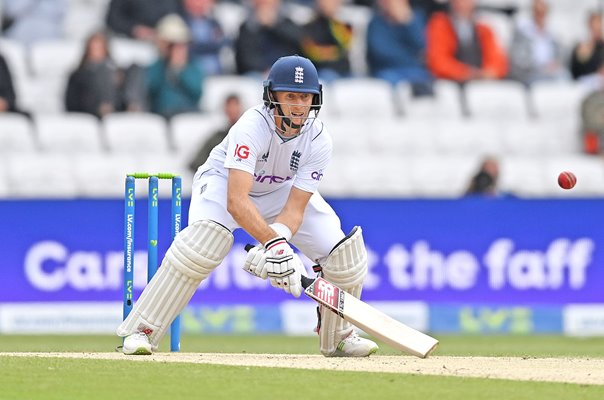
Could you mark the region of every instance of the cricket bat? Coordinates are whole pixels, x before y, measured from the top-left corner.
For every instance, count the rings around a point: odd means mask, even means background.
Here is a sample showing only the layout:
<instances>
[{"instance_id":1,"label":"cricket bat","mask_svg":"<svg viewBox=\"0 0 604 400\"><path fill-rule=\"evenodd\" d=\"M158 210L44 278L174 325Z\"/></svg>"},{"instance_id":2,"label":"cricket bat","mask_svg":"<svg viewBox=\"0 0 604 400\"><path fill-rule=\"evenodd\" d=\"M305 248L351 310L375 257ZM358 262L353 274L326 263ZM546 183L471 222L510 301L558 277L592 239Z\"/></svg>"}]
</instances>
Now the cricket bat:
<instances>
[{"instance_id":1,"label":"cricket bat","mask_svg":"<svg viewBox=\"0 0 604 400\"><path fill-rule=\"evenodd\" d=\"M396 349L421 358L426 358L437 346L439 342L434 338L410 327L396 320L343 290L323 278L312 279L302 275L301 282L305 294L309 297L367 333ZM248 250L254 246L247 244L244 249Z\"/></svg>"}]
</instances>

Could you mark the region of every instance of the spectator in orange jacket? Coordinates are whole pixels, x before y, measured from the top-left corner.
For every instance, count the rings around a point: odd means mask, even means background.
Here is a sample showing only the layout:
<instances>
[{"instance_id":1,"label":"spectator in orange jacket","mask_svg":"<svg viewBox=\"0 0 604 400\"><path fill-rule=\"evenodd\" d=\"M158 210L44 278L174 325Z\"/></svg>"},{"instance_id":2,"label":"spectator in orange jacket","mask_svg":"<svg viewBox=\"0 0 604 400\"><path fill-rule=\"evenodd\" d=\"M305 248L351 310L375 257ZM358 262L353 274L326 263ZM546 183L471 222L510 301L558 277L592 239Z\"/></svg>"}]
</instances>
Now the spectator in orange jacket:
<instances>
[{"instance_id":1,"label":"spectator in orange jacket","mask_svg":"<svg viewBox=\"0 0 604 400\"><path fill-rule=\"evenodd\" d=\"M475 0L450 0L450 8L448 13L437 12L430 18L427 28L427 65L436 78L455 80L461 82L476 79L500 79L506 76L508 68L507 56L497 41L492 29L488 26L477 21L474 16Z\"/></svg>"}]
</instances>

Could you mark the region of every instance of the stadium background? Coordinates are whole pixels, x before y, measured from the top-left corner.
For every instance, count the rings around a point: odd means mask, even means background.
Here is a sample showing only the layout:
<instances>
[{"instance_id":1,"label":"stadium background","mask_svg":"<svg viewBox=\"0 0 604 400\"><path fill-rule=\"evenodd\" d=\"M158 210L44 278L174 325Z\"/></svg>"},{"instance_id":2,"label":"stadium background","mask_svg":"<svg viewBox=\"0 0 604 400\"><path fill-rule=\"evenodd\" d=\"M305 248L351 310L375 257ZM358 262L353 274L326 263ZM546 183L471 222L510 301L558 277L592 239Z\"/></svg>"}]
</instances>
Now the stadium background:
<instances>
[{"instance_id":1,"label":"stadium background","mask_svg":"<svg viewBox=\"0 0 604 400\"><path fill-rule=\"evenodd\" d=\"M441 333L564 333L574 335L604 335L604 296L598 288L604 277L602 245L604 174L602 158L581 153L579 106L585 93L573 82L535 84L529 98L521 85L509 81L471 83L467 91L472 118L462 117L455 85L438 81L434 100L411 100L407 86L396 87L394 102L388 86L372 79L358 78L342 83L337 82L324 88L327 105L320 116L329 123L335 142L334 160L321 190L341 216L345 229L363 225L369 249L371 270L363 298L415 328ZM185 167L197 145L222 121L218 111L224 97L235 89L250 106L258 101L261 83L238 75L208 78L199 113L179 116L168 123L153 114L114 114L102 120L62 112L62 88L87 34L101 23L107 0L71 0L64 40L25 46L0 38L0 48L10 62L22 106L35 114L31 122L17 115L0 115L0 131L20 138L7 140L0 150L0 236L6 253L1 263L4 276L0 284L0 333L111 333L121 318L123 173L135 170L163 170L183 173L185 195L189 195L191 174ZM310 301L295 301L244 274L240 268L246 235L238 235L235 250L199 291L183 317L185 333L273 333L312 334L315 312ZM597 2L552 1L551 21L567 47L584 36L585 10L597 7ZM508 195L497 198L461 198L469 178L485 155L496 155L501 163L501 189ZM151 45L113 38L114 54L120 62L148 62L156 56ZM137 206L138 290L144 281L145 202ZM241 6L226 1L218 4L219 13L232 33L245 13ZM344 12L361 36L369 13L366 7L347 5ZM564 169L575 171L579 181L573 192L559 189L554 178ZM510 22L494 14L486 14L504 43L509 43ZM161 202L160 243L167 244L168 201ZM354 69L362 75L365 70L362 40L358 40L353 55ZM308 15L301 6L291 4L291 15L302 20ZM128 130L133 141L111 141ZM140 147L141 136L149 146Z\"/></svg>"}]
</instances>

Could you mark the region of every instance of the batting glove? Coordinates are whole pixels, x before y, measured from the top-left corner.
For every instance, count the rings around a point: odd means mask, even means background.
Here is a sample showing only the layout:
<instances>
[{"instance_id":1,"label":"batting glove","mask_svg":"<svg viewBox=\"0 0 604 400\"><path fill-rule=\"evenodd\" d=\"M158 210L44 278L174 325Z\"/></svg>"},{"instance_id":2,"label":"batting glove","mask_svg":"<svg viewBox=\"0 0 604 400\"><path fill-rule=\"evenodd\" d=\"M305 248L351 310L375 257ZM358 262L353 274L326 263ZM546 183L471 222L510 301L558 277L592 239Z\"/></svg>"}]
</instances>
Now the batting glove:
<instances>
[{"instance_id":1,"label":"batting glove","mask_svg":"<svg viewBox=\"0 0 604 400\"><path fill-rule=\"evenodd\" d=\"M305 269L298 255L292 252L290 255L278 257L267 257L265 265L270 282L273 287L280 288L296 297L296 298L300 296L303 290L301 283L301 276Z\"/></svg>"},{"instance_id":2,"label":"batting glove","mask_svg":"<svg viewBox=\"0 0 604 400\"><path fill-rule=\"evenodd\" d=\"M265 263L265 250L263 245L257 245L249 250L244 264L243 269L247 272L255 276L265 279L267 278L267 272L265 268L263 268Z\"/></svg>"},{"instance_id":3,"label":"batting glove","mask_svg":"<svg viewBox=\"0 0 604 400\"><path fill-rule=\"evenodd\" d=\"M247 256L243 269L253 275L263 279L267 279L266 259L269 257L277 258L282 257L288 258L286 257L293 255L293 251L284 237L278 237L268 241L263 245L258 245L249 250Z\"/></svg>"}]
</instances>

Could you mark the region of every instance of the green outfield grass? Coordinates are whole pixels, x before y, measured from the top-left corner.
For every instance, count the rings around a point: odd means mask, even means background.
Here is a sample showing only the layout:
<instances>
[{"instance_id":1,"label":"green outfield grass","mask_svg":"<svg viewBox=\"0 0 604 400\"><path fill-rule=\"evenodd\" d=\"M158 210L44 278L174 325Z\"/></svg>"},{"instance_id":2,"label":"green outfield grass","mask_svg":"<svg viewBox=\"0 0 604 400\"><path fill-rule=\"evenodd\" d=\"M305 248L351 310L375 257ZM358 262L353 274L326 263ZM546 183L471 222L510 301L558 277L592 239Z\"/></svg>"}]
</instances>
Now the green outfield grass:
<instances>
[{"instance_id":1,"label":"green outfield grass","mask_svg":"<svg viewBox=\"0 0 604 400\"><path fill-rule=\"evenodd\" d=\"M178 363L142 363L121 361L0 357L0 400L46 399L84 399L88 400L105 399L284 399L304 398L319 399L400 399L410 400L487 399L541 400L564 399L604 399L604 386L526 382L469 378L439 377L383 373L370 373L220 366ZM443 336L436 355L559 357L565 356L604 358L604 338L581 339L549 336ZM182 341L183 352L270 353L317 354L317 337L254 336L184 336ZM112 352L120 340L110 336L24 336L0 335L0 352ZM382 345L379 354L398 354ZM164 341L161 351L167 351L168 342Z\"/></svg>"},{"instance_id":2,"label":"green outfield grass","mask_svg":"<svg viewBox=\"0 0 604 400\"><path fill-rule=\"evenodd\" d=\"M525 336L467 335L463 336L447 335L438 338L441 342L434 355L475 356L514 356L559 357L567 356L604 358L604 338L574 338L559 336ZM280 335L243 336L192 335L182 337L182 351L187 352L257 353L294 354L318 354L318 336L291 337ZM116 336L26 335L0 335L0 352L113 352L120 342ZM381 343L379 354L394 355L401 353ZM161 351L169 351L169 342L167 338L162 342Z\"/></svg>"}]
</instances>

